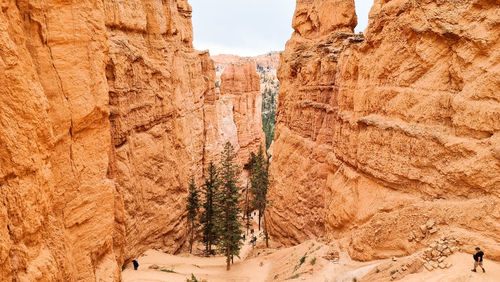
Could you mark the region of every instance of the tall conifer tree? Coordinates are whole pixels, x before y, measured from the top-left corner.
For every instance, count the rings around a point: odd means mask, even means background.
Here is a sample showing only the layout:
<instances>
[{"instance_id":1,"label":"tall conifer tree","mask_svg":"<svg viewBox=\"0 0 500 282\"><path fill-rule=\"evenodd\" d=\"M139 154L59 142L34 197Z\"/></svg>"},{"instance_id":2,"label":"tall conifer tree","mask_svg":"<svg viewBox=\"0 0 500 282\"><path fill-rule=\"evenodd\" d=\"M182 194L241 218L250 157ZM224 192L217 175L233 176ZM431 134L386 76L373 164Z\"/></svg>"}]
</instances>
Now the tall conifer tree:
<instances>
[{"instance_id":1,"label":"tall conifer tree","mask_svg":"<svg viewBox=\"0 0 500 282\"><path fill-rule=\"evenodd\" d=\"M242 245L242 234L240 218L241 211L238 203L240 196L240 188L237 183L239 170L235 162L235 154L234 149L229 141L225 145L221 160L220 175L220 193L217 200L220 212L220 216L217 225L219 234L218 245L218 249L226 255L227 270L230 270L230 266L232 258L234 255L238 256Z\"/></svg>"},{"instance_id":2,"label":"tall conifer tree","mask_svg":"<svg viewBox=\"0 0 500 282\"><path fill-rule=\"evenodd\" d=\"M258 154L256 154L252 167L252 172L250 181L251 183L251 190L250 190L253 195L253 207L259 211L259 219L258 217L259 225L259 231L261 228L261 219L264 214L267 202L267 194L269 183L268 168L266 160L263 152L262 145L259 149Z\"/></svg>"},{"instance_id":3,"label":"tall conifer tree","mask_svg":"<svg viewBox=\"0 0 500 282\"><path fill-rule=\"evenodd\" d=\"M205 180L205 184L202 192L204 196L203 205L202 203L203 210L201 213L200 219L202 235L202 240L205 245L205 249L206 255L212 254L212 245L216 244L217 236L216 220L220 217L220 213L216 203L217 195L219 194L219 190L220 182L219 182L217 169L213 162L210 162L208 169L208 174Z\"/></svg>"},{"instance_id":4,"label":"tall conifer tree","mask_svg":"<svg viewBox=\"0 0 500 282\"><path fill-rule=\"evenodd\" d=\"M186 204L188 226L190 234L189 242L190 244L190 253L192 253L192 249L195 238L198 231L198 225L199 202L199 198L198 191L196 187L194 177L192 177L189 185L188 196Z\"/></svg>"}]
</instances>

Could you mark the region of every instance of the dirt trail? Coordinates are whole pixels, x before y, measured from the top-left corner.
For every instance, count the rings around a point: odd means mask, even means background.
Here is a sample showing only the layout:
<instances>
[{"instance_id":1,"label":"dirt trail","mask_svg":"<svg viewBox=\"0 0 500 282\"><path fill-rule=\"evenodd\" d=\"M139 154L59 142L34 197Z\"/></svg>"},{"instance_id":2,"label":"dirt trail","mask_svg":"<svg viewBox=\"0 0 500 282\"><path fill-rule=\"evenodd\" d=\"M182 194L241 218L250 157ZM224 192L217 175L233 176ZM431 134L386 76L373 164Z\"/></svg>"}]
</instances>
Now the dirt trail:
<instances>
[{"instance_id":1,"label":"dirt trail","mask_svg":"<svg viewBox=\"0 0 500 282\"><path fill-rule=\"evenodd\" d=\"M230 271L226 271L226 264L225 257L219 256L206 258L187 254L172 255L151 249L138 259L140 266L138 271L134 271L130 265L122 272L123 282L159 282L163 281L184 282L194 274L199 281L206 280L210 282L228 281L235 282L251 282L295 280L300 281L339 282L366 281L392 281L390 272L395 268L391 266L385 271L377 272L376 278L367 274L373 274L376 268L384 269L383 265L392 265L393 261L389 259L366 262L352 261L347 253L341 252L333 245L328 245L312 240L293 247L281 249L264 249L263 237L260 232L256 232L258 239L257 248L253 248L250 242L250 236L248 236L240 252L240 258L236 257ZM456 253L447 258L447 262L453 265L447 269L436 269L430 273L422 267L422 271L404 276L400 281L418 282L422 281L431 282L451 281L462 282L500 282L500 263L488 260L486 251L484 266L487 272L483 273L478 269L477 273L471 272L472 264L472 255L463 253ZM339 261L332 261L330 256L333 252L338 253ZM160 269L148 269L152 265L157 265ZM399 262L414 256L398 258ZM257 225L252 226L257 231Z\"/></svg>"}]
</instances>

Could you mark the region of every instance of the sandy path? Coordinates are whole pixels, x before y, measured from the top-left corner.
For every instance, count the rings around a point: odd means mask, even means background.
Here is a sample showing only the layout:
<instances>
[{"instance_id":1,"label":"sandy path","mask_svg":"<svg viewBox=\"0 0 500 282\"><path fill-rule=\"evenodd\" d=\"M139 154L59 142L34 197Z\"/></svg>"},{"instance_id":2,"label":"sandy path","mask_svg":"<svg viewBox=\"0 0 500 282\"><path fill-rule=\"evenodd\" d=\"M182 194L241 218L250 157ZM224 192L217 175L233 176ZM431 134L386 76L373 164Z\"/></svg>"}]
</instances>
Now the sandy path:
<instances>
[{"instance_id":1,"label":"sandy path","mask_svg":"<svg viewBox=\"0 0 500 282\"><path fill-rule=\"evenodd\" d=\"M153 250L148 250L144 255L137 259L140 266L138 271L128 268L122 272L123 281L127 282L158 281L179 281L186 282L186 277L190 277L193 273L198 280L206 279L211 282L213 281L256 282L265 281L269 274L270 269L269 264L261 264L262 259L255 259L245 260L253 247L250 242L251 235L247 237L240 251L240 257L235 257L230 271L226 271L226 258L221 256L211 257L200 257L192 255L172 255ZM257 231L257 223L254 216L254 221L252 226L256 231L256 235L259 241L263 241L262 231ZM153 264L157 265L161 268L157 270L148 268ZM161 271L161 269L175 271L171 272Z\"/></svg>"},{"instance_id":2,"label":"sandy path","mask_svg":"<svg viewBox=\"0 0 500 282\"><path fill-rule=\"evenodd\" d=\"M500 263L487 260L487 256L485 256L484 266L486 270L484 274L480 268L478 268L476 273L470 271L473 267L472 255L463 253L458 253L449 257L447 261L454 265L448 269L440 269L430 272L426 270L422 272L406 276L404 281L415 282L425 281L428 282L449 281L460 282L500 282Z\"/></svg>"}]
</instances>

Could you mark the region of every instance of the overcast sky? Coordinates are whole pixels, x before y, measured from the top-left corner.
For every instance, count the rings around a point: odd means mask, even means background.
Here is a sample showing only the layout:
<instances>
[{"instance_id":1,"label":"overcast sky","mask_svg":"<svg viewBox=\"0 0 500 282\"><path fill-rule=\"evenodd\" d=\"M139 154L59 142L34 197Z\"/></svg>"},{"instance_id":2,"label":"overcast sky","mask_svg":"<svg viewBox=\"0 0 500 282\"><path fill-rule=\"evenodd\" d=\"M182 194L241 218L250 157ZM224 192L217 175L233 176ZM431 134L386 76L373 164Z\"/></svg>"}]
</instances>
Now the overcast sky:
<instances>
[{"instance_id":1,"label":"overcast sky","mask_svg":"<svg viewBox=\"0 0 500 282\"><path fill-rule=\"evenodd\" d=\"M194 47L201 51L209 48L211 55L224 54L234 54L242 56L252 56L266 53L270 51L279 51L284 49L286 41L290 38L293 31L291 27L292 19L295 8L296 0L188 0L193 9ZM355 0L358 19L358 25L355 31L363 31L367 24L369 10L373 4L373 0Z\"/></svg>"}]
</instances>

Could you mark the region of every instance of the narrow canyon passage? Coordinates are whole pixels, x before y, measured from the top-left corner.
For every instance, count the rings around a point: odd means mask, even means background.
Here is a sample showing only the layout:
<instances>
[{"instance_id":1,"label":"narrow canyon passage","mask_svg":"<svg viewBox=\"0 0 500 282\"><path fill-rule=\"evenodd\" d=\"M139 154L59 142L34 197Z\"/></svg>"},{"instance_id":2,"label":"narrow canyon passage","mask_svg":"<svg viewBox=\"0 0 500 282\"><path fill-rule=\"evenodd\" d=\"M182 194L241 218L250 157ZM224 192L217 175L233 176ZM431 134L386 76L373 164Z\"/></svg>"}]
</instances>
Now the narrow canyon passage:
<instances>
[{"instance_id":1,"label":"narrow canyon passage","mask_svg":"<svg viewBox=\"0 0 500 282\"><path fill-rule=\"evenodd\" d=\"M194 49L192 18L197 6L185 0L92 0L0 1L0 281L141 281L151 274L154 281L186 281L192 274L207 280L278 281L289 279L325 281L495 281L500 275L500 56L500 6L495 0L432 1L414 0L374 0L367 27L361 30L354 0L292 0L291 34L284 51L241 57ZM245 259L235 261L233 270L224 273L222 257L201 258L186 254L189 242L186 212L189 179L194 178L196 185L203 186L210 161L218 162L228 140L236 150L236 163L243 171L237 178L243 192L250 187L251 155L264 147L270 160L266 216L271 245L268 249L260 236L255 249L244 246ZM486 273L472 273L474 247L484 250ZM137 273L129 267L133 258L143 265ZM175 271L148 269L153 263ZM236 31L244 38L250 32Z\"/></svg>"}]
</instances>

